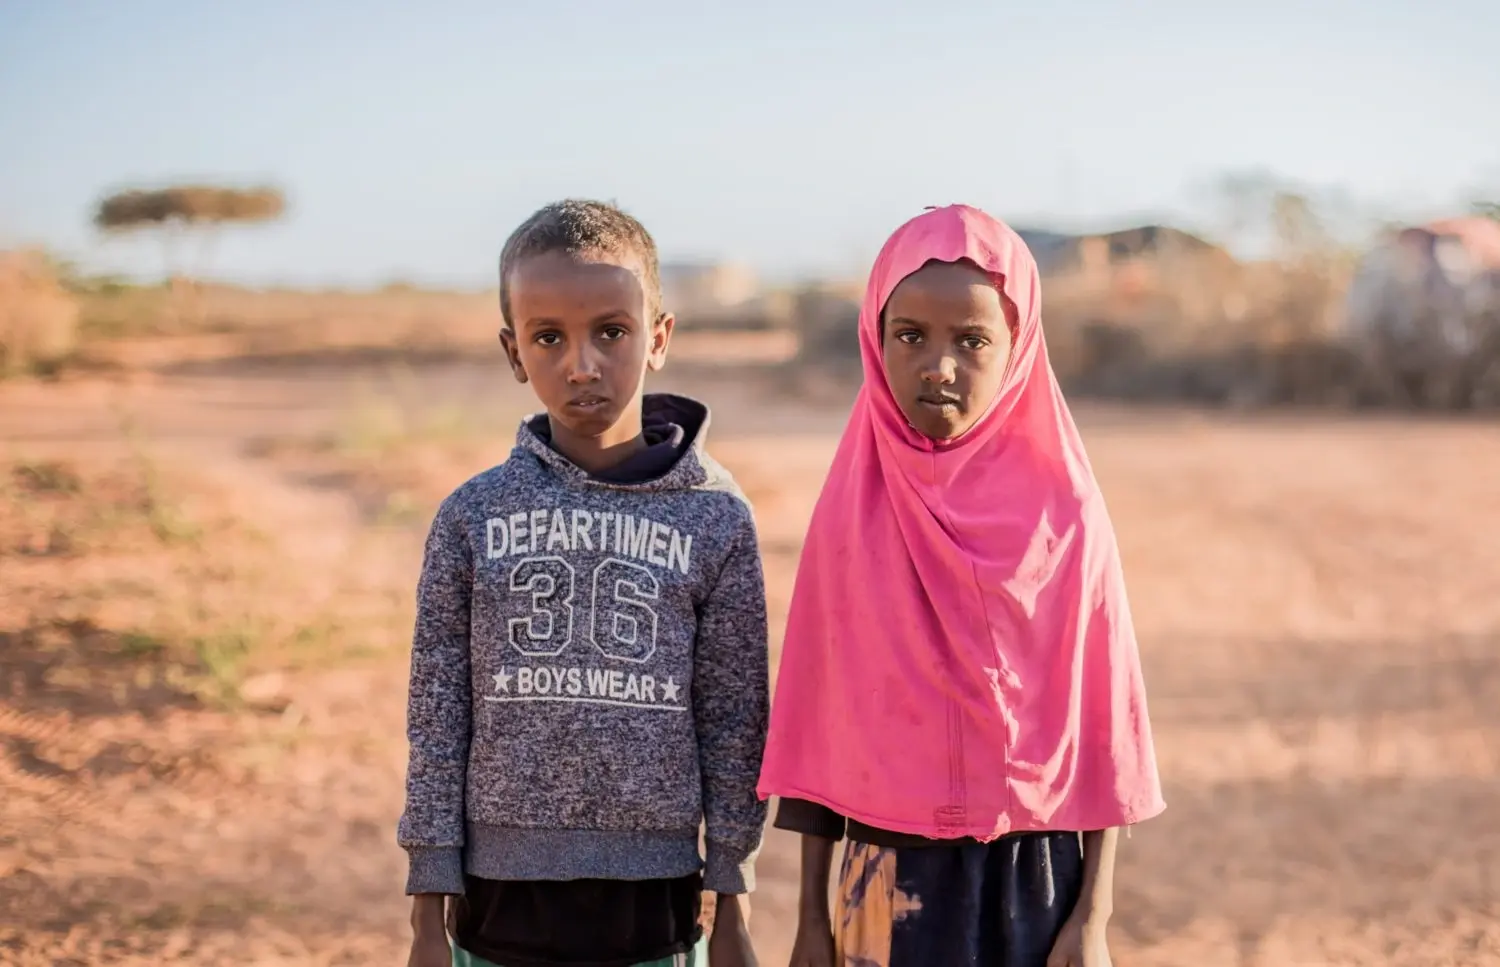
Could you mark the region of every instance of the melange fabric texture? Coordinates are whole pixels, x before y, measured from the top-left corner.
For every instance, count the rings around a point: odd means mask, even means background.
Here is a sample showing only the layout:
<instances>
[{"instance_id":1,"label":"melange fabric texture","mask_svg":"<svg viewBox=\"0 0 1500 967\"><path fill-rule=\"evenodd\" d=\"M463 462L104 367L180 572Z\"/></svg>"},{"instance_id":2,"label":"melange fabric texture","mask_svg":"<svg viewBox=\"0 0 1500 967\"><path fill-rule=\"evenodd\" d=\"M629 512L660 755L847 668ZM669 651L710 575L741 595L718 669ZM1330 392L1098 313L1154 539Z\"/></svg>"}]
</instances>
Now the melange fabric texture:
<instances>
[{"instance_id":1,"label":"melange fabric texture","mask_svg":"<svg viewBox=\"0 0 1500 967\"><path fill-rule=\"evenodd\" d=\"M988 843L944 844L915 849L893 848L851 841L847 844L838 882L834 918L837 963L862 967L932 967L961 964L976 967L1045 967L1054 944L1082 893L1083 867L1080 838L1075 832L1014 833Z\"/></svg>"},{"instance_id":2,"label":"melange fabric texture","mask_svg":"<svg viewBox=\"0 0 1500 967\"><path fill-rule=\"evenodd\" d=\"M462 894L465 873L489 880L652 880L684 877L702 870L705 889L725 894L749 891L766 809L755 793L768 714L768 665L764 583L751 508L727 472L704 452L708 408L683 397L653 394L643 404L647 426L674 424L683 431L679 456L662 475L628 484L587 474L548 445L545 415L524 421L508 461L467 481L442 503L429 534L419 586L409 696L407 797L397 836L410 858L407 892ZM706 826L706 853L699 857L699 824Z\"/></svg>"},{"instance_id":3,"label":"melange fabric texture","mask_svg":"<svg viewBox=\"0 0 1500 967\"><path fill-rule=\"evenodd\" d=\"M464 894L449 903L448 931L458 954L477 967L490 963L513 967L629 967L634 964L664 962L687 955L703 935L700 923L702 875L696 873L669 879L627 880L587 879L557 880L496 880L464 874ZM621 463L594 477L614 483L643 483L666 474L680 458L687 443L686 427L667 419L662 407L655 407L643 430L647 446ZM531 429L551 446L550 428L546 420L536 420Z\"/></svg>"}]
</instances>

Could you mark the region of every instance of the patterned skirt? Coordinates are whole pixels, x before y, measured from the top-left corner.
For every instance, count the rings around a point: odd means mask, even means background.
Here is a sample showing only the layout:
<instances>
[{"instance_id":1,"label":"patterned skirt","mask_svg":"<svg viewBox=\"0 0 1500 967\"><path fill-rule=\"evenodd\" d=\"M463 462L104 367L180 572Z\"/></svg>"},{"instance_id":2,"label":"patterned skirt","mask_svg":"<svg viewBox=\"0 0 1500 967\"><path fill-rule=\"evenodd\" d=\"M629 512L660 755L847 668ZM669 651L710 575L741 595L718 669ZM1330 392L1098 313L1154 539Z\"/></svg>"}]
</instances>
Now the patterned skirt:
<instances>
[{"instance_id":1,"label":"patterned skirt","mask_svg":"<svg viewBox=\"0 0 1500 967\"><path fill-rule=\"evenodd\" d=\"M1079 896L1082 878L1081 840L1077 833L1020 833L991 842L892 848L848 841L842 861L834 919L840 967L1045 967L1050 950Z\"/></svg>"}]
</instances>

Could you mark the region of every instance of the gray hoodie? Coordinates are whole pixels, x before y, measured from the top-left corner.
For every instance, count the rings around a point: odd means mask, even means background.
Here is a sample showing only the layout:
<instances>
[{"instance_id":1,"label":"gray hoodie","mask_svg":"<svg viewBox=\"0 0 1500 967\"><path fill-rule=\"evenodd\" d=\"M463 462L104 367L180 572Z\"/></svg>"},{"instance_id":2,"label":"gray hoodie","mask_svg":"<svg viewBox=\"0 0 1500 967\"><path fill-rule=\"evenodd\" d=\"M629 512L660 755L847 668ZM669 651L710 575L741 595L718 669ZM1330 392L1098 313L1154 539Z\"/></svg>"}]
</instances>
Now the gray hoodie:
<instances>
[{"instance_id":1,"label":"gray hoodie","mask_svg":"<svg viewBox=\"0 0 1500 967\"><path fill-rule=\"evenodd\" d=\"M683 876L702 868L710 892L750 891L766 808L755 792L769 712L767 630L763 576L751 508L728 472L704 452L708 408L684 397L651 394L643 405L650 451L670 449L659 476L631 485L588 474L550 447L546 415L524 420L509 459L460 486L441 505L430 530L419 585L409 692L407 797L397 836L410 858L407 893L462 893L462 872L495 880L651 879ZM699 823L706 823L706 860L699 857Z\"/></svg>"}]
</instances>

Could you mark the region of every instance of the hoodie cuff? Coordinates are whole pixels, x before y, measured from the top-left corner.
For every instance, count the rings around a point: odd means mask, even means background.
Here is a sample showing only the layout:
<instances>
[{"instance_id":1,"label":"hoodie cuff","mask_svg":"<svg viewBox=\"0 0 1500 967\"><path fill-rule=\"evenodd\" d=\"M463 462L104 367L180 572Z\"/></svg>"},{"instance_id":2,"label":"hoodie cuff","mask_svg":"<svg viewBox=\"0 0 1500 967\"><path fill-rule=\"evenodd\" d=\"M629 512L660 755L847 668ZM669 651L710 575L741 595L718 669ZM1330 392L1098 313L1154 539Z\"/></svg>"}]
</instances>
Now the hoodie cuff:
<instances>
[{"instance_id":1,"label":"hoodie cuff","mask_svg":"<svg viewBox=\"0 0 1500 967\"><path fill-rule=\"evenodd\" d=\"M408 847L409 868L405 891L407 895L433 894L462 895L464 891L462 852L461 847Z\"/></svg>"},{"instance_id":2,"label":"hoodie cuff","mask_svg":"<svg viewBox=\"0 0 1500 967\"><path fill-rule=\"evenodd\" d=\"M705 891L720 894L737 895L753 892L755 885L755 861L758 850L748 850L709 840L706 844L706 855L703 887Z\"/></svg>"}]
</instances>

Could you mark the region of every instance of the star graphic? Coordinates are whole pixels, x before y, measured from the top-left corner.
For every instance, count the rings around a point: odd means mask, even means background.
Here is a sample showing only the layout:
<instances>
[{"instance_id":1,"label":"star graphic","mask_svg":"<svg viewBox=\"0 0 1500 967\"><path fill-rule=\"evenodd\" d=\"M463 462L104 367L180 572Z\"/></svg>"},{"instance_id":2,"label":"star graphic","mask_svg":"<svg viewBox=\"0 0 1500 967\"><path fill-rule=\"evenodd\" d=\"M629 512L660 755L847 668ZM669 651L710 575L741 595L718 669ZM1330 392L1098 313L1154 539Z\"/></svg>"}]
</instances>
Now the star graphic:
<instances>
[{"instance_id":1,"label":"star graphic","mask_svg":"<svg viewBox=\"0 0 1500 967\"><path fill-rule=\"evenodd\" d=\"M499 673L492 676L494 680L497 692L509 692L509 685L510 681L513 676L502 667Z\"/></svg>"},{"instance_id":2,"label":"star graphic","mask_svg":"<svg viewBox=\"0 0 1500 967\"><path fill-rule=\"evenodd\" d=\"M675 702L679 700L680 687L669 677L662 686L664 702Z\"/></svg>"}]
</instances>

